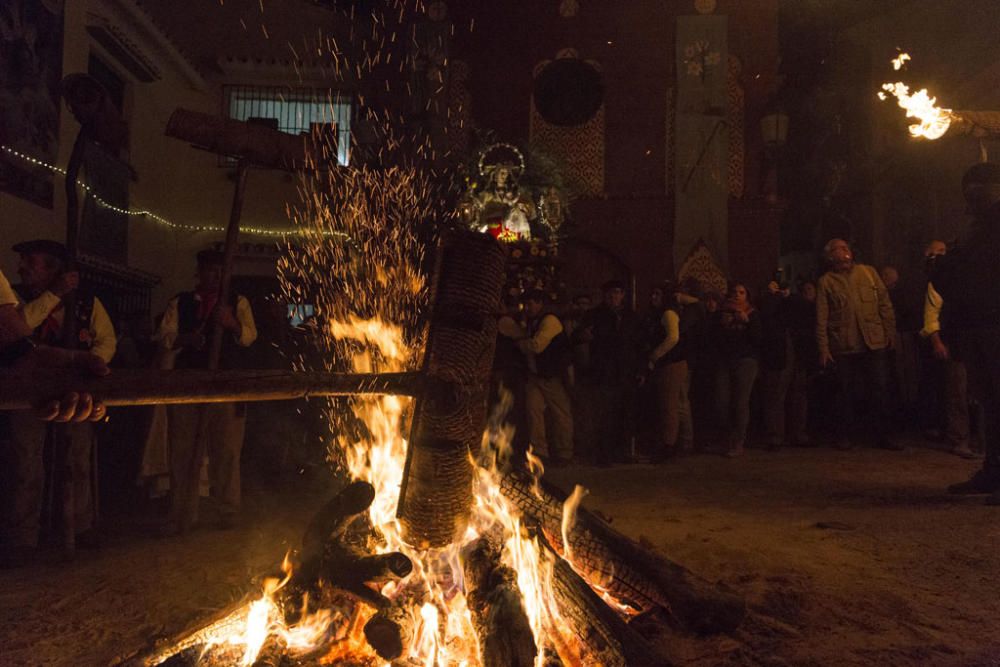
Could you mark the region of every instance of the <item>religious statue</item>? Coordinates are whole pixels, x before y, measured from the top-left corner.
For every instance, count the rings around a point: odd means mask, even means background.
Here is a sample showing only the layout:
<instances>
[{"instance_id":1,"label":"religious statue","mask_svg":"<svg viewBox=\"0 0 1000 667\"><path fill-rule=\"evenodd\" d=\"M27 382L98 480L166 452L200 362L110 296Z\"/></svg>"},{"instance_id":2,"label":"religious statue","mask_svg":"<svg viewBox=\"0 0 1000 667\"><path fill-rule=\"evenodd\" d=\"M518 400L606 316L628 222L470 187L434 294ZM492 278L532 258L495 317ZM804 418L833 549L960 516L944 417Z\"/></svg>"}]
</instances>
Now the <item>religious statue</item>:
<instances>
[{"instance_id":1,"label":"religious statue","mask_svg":"<svg viewBox=\"0 0 1000 667\"><path fill-rule=\"evenodd\" d=\"M507 144L495 144L482 152L478 165L479 175L485 180L482 188L471 187L463 199L462 212L468 224L475 229L492 235L502 241L531 240L530 222L537 217L537 209L529 195L521 191L519 180L525 168L525 161L522 153L514 146Z\"/></svg>"}]
</instances>

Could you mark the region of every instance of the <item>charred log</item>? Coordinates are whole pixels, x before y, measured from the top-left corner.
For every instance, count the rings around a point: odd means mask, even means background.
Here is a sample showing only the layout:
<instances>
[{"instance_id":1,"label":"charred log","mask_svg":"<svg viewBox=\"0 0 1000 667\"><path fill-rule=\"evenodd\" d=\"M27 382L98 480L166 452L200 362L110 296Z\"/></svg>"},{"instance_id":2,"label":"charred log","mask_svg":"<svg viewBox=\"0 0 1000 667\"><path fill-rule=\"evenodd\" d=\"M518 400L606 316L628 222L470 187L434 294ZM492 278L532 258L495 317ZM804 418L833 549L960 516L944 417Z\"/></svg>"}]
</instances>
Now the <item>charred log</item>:
<instances>
[{"instance_id":1,"label":"charred log","mask_svg":"<svg viewBox=\"0 0 1000 667\"><path fill-rule=\"evenodd\" d=\"M500 563L504 544L495 536L484 536L474 542L463 552L466 598L476 628L485 667L533 667L538 652L517 582L517 574L513 569Z\"/></svg>"},{"instance_id":2,"label":"charred log","mask_svg":"<svg viewBox=\"0 0 1000 667\"><path fill-rule=\"evenodd\" d=\"M388 607L389 601L370 585L406 577L412 570L412 562L402 553L371 554L371 548L380 538L371 524L366 512L375 497L374 487L367 482L355 481L348 485L322 507L310 523L304 535L300 562L295 570L289 591L316 590L322 581L334 588L348 593L359 600L380 608Z\"/></svg>"},{"instance_id":3,"label":"charred log","mask_svg":"<svg viewBox=\"0 0 1000 667\"><path fill-rule=\"evenodd\" d=\"M625 622L622 617L597 595L591 587L564 559L553 553L553 590L562 620L567 623L570 635L575 639L574 646L559 646L560 650L567 651L584 664L600 664L606 667L628 667L647 666L668 667L669 661L657 652L654 647Z\"/></svg>"},{"instance_id":4,"label":"charred log","mask_svg":"<svg viewBox=\"0 0 1000 667\"><path fill-rule=\"evenodd\" d=\"M369 644L381 658L391 661L400 658L409 647L412 642L414 634L413 619L405 610L397 606L391 606L379 610L364 626L364 634Z\"/></svg>"},{"instance_id":5,"label":"charred log","mask_svg":"<svg viewBox=\"0 0 1000 667\"><path fill-rule=\"evenodd\" d=\"M607 523L583 508L579 508L568 536L571 557L576 568L592 581L600 581L614 598L641 611L660 605L668 609L680 625L689 631L701 634L734 631L744 619L746 608L742 598L722 585L710 582L696 575L682 566L648 550L612 528ZM502 476L501 487L503 492L524 514L538 524L558 551L565 552L561 529L564 502L568 496L557 487L544 481L535 482L526 472L512 472Z\"/></svg>"}]
</instances>

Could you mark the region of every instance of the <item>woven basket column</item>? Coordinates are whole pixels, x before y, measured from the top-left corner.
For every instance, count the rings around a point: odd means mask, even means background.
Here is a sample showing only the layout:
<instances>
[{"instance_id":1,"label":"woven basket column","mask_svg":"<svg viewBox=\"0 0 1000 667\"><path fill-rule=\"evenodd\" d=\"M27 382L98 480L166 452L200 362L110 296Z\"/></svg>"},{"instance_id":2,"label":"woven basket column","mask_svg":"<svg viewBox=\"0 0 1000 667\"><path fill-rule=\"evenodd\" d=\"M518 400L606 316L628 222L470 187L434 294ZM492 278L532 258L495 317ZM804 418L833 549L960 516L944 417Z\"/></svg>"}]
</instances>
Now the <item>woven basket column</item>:
<instances>
[{"instance_id":1,"label":"woven basket column","mask_svg":"<svg viewBox=\"0 0 1000 667\"><path fill-rule=\"evenodd\" d=\"M486 423L486 400L494 352L496 332L496 313L505 276L505 255L498 242L488 235L464 231L447 234L439 247L431 317L424 363L426 386L448 388L442 391L427 390L417 400L398 512L408 543L423 547L441 547L450 544L466 527L472 502L473 459L478 453Z\"/></svg>"}]
</instances>

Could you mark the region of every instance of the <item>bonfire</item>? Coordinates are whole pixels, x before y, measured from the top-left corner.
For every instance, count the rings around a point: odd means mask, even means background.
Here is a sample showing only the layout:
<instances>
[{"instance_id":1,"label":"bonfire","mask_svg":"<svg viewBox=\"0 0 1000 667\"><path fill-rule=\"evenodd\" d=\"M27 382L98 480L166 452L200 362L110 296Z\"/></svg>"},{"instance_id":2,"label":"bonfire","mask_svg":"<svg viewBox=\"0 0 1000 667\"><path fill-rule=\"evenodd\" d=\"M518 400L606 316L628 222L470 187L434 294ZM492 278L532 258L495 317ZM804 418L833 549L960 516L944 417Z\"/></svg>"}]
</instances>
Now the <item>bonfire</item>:
<instances>
[{"instance_id":1,"label":"bonfire","mask_svg":"<svg viewBox=\"0 0 1000 667\"><path fill-rule=\"evenodd\" d=\"M308 241L289 249L280 266L288 293L310 295L323 319L314 331L326 368L374 374L419 369L425 379L418 399L389 395L362 395L329 406L331 459L348 471L352 480L313 517L299 549L287 555L277 575L263 578L260 593L129 660L136 665L366 665L485 666L666 664L663 658L629 621L653 614L673 627L699 633L734 630L744 615L743 600L626 538L580 505L582 489L568 495L544 482L541 462L530 453L510 452L511 428L504 423L505 401L494 407L488 420L486 400L496 329L495 312L503 282L506 255L494 238L470 231L447 234L437 252L432 288L423 280L416 236L400 218L431 196L430 186L413 170L360 170L303 177L303 208L294 214ZM332 241L331 227L352 241Z\"/></svg>"},{"instance_id":2,"label":"bonfire","mask_svg":"<svg viewBox=\"0 0 1000 667\"><path fill-rule=\"evenodd\" d=\"M312 169L300 175L301 204L289 213L299 232L278 263L279 277L288 302L315 304L311 354L294 357L295 369L363 373L421 372L424 384L417 398L370 394L329 401L330 460L351 478L312 519L300 544L246 599L127 659L129 665L420 665L431 667L666 664L656 647L637 630L636 618L656 618L673 629L692 633L729 632L741 622L745 611L742 599L623 536L580 505L583 489L567 493L544 482L541 461L530 452L511 452L511 428L505 423L506 401L487 407L498 305L505 275L505 250L488 235L467 231L445 234L429 268L416 224L444 217L449 207L431 178L405 155L392 121L365 108L371 127L383 127L379 167ZM338 151L317 135L316 163ZM394 23L375 19L373 32ZM357 66L371 67L379 58L369 57Z\"/></svg>"}]
</instances>

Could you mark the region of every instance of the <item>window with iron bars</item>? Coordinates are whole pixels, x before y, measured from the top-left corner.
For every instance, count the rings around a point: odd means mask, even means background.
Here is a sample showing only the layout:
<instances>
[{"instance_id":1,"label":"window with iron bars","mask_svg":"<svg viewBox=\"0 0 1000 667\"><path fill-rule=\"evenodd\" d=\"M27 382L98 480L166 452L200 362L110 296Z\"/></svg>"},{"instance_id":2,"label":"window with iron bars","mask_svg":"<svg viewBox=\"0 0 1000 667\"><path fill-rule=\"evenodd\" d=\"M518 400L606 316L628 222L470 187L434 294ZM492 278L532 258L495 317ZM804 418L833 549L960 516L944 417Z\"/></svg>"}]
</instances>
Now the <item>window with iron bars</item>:
<instances>
[{"instance_id":1,"label":"window with iron bars","mask_svg":"<svg viewBox=\"0 0 1000 667\"><path fill-rule=\"evenodd\" d=\"M233 85L224 87L224 108L227 115L235 120L268 119L277 123L277 130L291 134L311 133L316 130L335 133L338 163L346 167L350 160L350 128L352 103L349 95L338 91L320 88L301 88ZM233 164L231 159L226 164Z\"/></svg>"}]
</instances>

